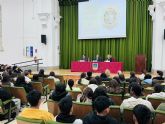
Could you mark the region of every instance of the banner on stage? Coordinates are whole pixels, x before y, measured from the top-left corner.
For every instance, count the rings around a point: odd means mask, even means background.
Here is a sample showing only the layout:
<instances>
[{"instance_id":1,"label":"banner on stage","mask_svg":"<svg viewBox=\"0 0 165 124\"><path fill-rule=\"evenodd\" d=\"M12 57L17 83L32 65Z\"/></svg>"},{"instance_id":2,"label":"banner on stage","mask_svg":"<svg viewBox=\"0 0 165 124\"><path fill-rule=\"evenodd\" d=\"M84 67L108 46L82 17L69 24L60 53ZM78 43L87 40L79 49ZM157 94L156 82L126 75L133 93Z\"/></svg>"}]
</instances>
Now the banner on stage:
<instances>
[{"instance_id":1,"label":"banner on stage","mask_svg":"<svg viewBox=\"0 0 165 124\"><path fill-rule=\"evenodd\" d=\"M98 69L98 63L92 63L92 69L93 71L97 71Z\"/></svg>"}]
</instances>

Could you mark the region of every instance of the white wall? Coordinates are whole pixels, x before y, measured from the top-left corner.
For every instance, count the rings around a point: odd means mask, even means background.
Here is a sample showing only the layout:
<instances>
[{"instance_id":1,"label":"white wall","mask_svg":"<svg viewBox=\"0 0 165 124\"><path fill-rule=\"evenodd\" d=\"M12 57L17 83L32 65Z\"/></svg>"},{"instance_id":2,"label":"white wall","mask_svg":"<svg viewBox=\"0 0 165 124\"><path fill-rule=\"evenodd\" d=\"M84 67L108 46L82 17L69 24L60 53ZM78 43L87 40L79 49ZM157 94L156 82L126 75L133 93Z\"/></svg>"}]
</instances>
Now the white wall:
<instances>
[{"instance_id":1,"label":"white wall","mask_svg":"<svg viewBox=\"0 0 165 124\"><path fill-rule=\"evenodd\" d=\"M164 37L165 21L165 0L153 0L153 5L149 7L150 13L152 15L153 23L153 34L152 51L152 69L153 71L160 70L165 71L165 42Z\"/></svg>"},{"instance_id":2,"label":"white wall","mask_svg":"<svg viewBox=\"0 0 165 124\"><path fill-rule=\"evenodd\" d=\"M3 46L4 50L2 53L0 50L0 63L5 63L10 64L27 60L31 60L34 58L27 57L25 56L25 52L26 46L33 46L35 50L36 49L37 49L37 53L35 53L35 57L36 56L43 59L44 66L48 67L49 66L59 66L59 48L58 50L59 44L59 23L55 22L54 18L59 17L59 11L58 0L1 0L2 12L2 34ZM42 44L41 41L41 34L46 34L47 36L47 45ZM44 14L42 13L46 13L46 17Z\"/></svg>"}]
</instances>

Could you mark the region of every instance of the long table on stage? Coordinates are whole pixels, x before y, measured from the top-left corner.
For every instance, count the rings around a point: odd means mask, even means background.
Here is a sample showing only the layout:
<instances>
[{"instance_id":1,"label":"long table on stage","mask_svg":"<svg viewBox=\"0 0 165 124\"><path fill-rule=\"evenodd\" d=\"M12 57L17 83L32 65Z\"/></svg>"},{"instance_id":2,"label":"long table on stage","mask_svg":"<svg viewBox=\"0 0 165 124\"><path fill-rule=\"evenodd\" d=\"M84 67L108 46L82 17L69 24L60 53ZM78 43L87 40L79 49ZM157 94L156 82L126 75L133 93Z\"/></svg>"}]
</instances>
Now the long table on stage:
<instances>
[{"instance_id":1,"label":"long table on stage","mask_svg":"<svg viewBox=\"0 0 165 124\"><path fill-rule=\"evenodd\" d=\"M86 62L72 61L71 64L71 71L74 72L86 72L90 71L94 72L98 72L102 73L103 72L107 69L108 69L113 73L117 73L120 69L122 72L123 68L123 62Z\"/></svg>"}]
</instances>

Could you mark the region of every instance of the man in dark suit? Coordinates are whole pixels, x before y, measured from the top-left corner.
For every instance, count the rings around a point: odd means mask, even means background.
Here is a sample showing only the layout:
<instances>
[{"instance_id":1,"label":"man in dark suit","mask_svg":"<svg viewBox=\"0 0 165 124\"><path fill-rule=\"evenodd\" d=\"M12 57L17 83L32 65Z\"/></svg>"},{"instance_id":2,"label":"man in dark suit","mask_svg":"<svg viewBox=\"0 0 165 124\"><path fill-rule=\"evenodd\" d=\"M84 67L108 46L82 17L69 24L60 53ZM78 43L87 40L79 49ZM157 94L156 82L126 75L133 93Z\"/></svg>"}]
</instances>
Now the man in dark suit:
<instances>
[{"instance_id":1,"label":"man in dark suit","mask_svg":"<svg viewBox=\"0 0 165 124\"><path fill-rule=\"evenodd\" d=\"M106 60L105 61L113 62L112 61L112 55L108 54Z\"/></svg>"},{"instance_id":2,"label":"man in dark suit","mask_svg":"<svg viewBox=\"0 0 165 124\"><path fill-rule=\"evenodd\" d=\"M94 61L101 62L102 60L102 58L98 55L100 54L97 54L95 59L94 60Z\"/></svg>"},{"instance_id":3,"label":"man in dark suit","mask_svg":"<svg viewBox=\"0 0 165 124\"><path fill-rule=\"evenodd\" d=\"M81 60L88 61L88 57L84 56L86 55L84 53L81 58Z\"/></svg>"}]
</instances>

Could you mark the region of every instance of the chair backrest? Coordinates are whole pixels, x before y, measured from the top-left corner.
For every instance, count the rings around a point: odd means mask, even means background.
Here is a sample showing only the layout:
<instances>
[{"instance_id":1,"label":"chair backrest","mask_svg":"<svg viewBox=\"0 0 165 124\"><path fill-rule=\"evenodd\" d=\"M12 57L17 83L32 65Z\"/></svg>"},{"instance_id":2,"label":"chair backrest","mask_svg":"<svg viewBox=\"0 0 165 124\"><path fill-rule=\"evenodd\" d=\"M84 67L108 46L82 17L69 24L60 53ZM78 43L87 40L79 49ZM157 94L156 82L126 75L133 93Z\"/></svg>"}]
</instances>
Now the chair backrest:
<instances>
[{"instance_id":1,"label":"chair backrest","mask_svg":"<svg viewBox=\"0 0 165 124\"><path fill-rule=\"evenodd\" d=\"M114 118L118 120L119 121L121 121L121 115L120 110L120 106L110 106L110 110L109 115Z\"/></svg>"},{"instance_id":2,"label":"chair backrest","mask_svg":"<svg viewBox=\"0 0 165 124\"><path fill-rule=\"evenodd\" d=\"M165 97L164 99L154 98L149 97L148 100L149 101L150 101L154 109L158 109L157 108L161 103L165 103Z\"/></svg>"},{"instance_id":3,"label":"chair backrest","mask_svg":"<svg viewBox=\"0 0 165 124\"><path fill-rule=\"evenodd\" d=\"M144 88L144 95L146 96L153 93L154 91L155 90L151 87L146 87L148 88Z\"/></svg>"},{"instance_id":4,"label":"chair backrest","mask_svg":"<svg viewBox=\"0 0 165 124\"><path fill-rule=\"evenodd\" d=\"M49 112L51 113L55 116L59 114L58 103L57 101L54 101L50 99L47 101L48 111Z\"/></svg>"},{"instance_id":5,"label":"chair backrest","mask_svg":"<svg viewBox=\"0 0 165 124\"><path fill-rule=\"evenodd\" d=\"M43 120L33 119L26 118L19 116L16 117L17 124L44 124L44 121Z\"/></svg>"},{"instance_id":6,"label":"chair backrest","mask_svg":"<svg viewBox=\"0 0 165 124\"><path fill-rule=\"evenodd\" d=\"M81 91L83 91L83 89L87 87L86 85L82 85L78 84L77 87L78 87L82 90Z\"/></svg>"},{"instance_id":7,"label":"chair backrest","mask_svg":"<svg viewBox=\"0 0 165 124\"><path fill-rule=\"evenodd\" d=\"M61 75L56 75L55 77L59 79L61 83L64 83L64 77Z\"/></svg>"},{"instance_id":8,"label":"chair backrest","mask_svg":"<svg viewBox=\"0 0 165 124\"><path fill-rule=\"evenodd\" d=\"M157 110L156 109L156 114L154 120L154 124L163 124L165 121L165 111Z\"/></svg>"},{"instance_id":9,"label":"chair backrest","mask_svg":"<svg viewBox=\"0 0 165 124\"><path fill-rule=\"evenodd\" d=\"M10 86L6 85L2 85L3 89L5 89L11 96L12 94L11 95L11 90Z\"/></svg>"},{"instance_id":10,"label":"chair backrest","mask_svg":"<svg viewBox=\"0 0 165 124\"><path fill-rule=\"evenodd\" d=\"M92 111L92 104L88 103L90 104L85 103L75 102L73 100L73 115L76 115L77 118L82 118L90 112Z\"/></svg>"},{"instance_id":11,"label":"chair backrest","mask_svg":"<svg viewBox=\"0 0 165 124\"><path fill-rule=\"evenodd\" d=\"M121 105L121 104L123 100L122 99L122 95L120 94L108 94L109 97L114 101L115 105Z\"/></svg>"},{"instance_id":12,"label":"chair backrest","mask_svg":"<svg viewBox=\"0 0 165 124\"><path fill-rule=\"evenodd\" d=\"M68 91L73 100L75 100L76 101L78 94L81 94L81 89L80 88L77 88L77 90L72 89L74 90L66 89L66 91Z\"/></svg>"},{"instance_id":13,"label":"chair backrest","mask_svg":"<svg viewBox=\"0 0 165 124\"><path fill-rule=\"evenodd\" d=\"M43 94L43 87L41 82L33 82L32 84L31 82L33 89L34 89L38 91L42 94Z\"/></svg>"},{"instance_id":14,"label":"chair backrest","mask_svg":"<svg viewBox=\"0 0 165 124\"><path fill-rule=\"evenodd\" d=\"M55 84L54 79L52 79L44 78L43 83L46 85L48 85L50 90L54 90L55 88Z\"/></svg>"},{"instance_id":15,"label":"chair backrest","mask_svg":"<svg viewBox=\"0 0 165 124\"><path fill-rule=\"evenodd\" d=\"M12 95L16 97L17 98L18 98L22 101L20 102L26 104L28 102L26 96L26 92L24 88L22 87L11 87L11 91Z\"/></svg>"},{"instance_id":16,"label":"chair backrest","mask_svg":"<svg viewBox=\"0 0 165 124\"><path fill-rule=\"evenodd\" d=\"M123 114L123 118L124 122L128 123L129 124L134 124L133 117L133 113L132 109L130 109L124 108Z\"/></svg>"}]
</instances>

